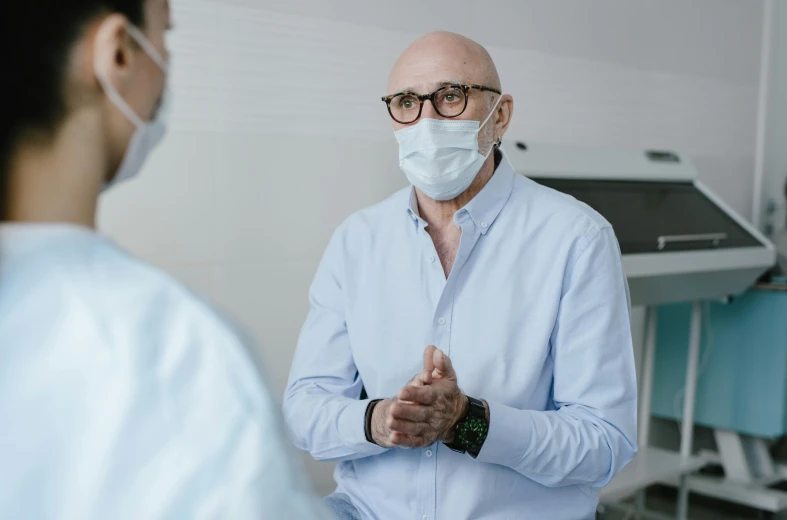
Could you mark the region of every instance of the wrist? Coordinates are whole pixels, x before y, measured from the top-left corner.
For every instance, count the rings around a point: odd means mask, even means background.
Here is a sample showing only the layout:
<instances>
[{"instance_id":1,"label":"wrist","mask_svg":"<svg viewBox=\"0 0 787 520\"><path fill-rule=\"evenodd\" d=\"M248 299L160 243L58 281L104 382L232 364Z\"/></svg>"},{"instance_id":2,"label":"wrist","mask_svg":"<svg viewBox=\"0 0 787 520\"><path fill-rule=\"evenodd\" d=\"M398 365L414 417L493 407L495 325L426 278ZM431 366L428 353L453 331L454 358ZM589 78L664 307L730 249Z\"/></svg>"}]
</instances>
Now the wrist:
<instances>
[{"instance_id":1,"label":"wrist","mask_svg":"<svg viewBox=\"0 0 787 520\"><path fill-rule=\"evenodd\" d=\"M468 453L473 457L477 457L486 439L488 433L490 413L487 402L465 396L468 405L466 412L452 430L449 439L443 441L448 447L455 451L462 453Z\"/></svg>"},{"instance_id":2,"label":"wrist","mask_svg":"<svg viewBox=\"0 0 787 520\"><path fill-rule=\"evenodd\" d=\"M378 402L372 411L371 422L371 432L372 442L382 447L388 448L392 446L388 445L389 431L386 422L387 413L386 412L391 403L391 399L386 399Z\"/></svg>"},{"instance_id":3,"label":"wrist","mask_svg":"<svg viewBox=\"0 0 787 520\"><path fill-rule=\"evenodd\" d=\"M467 396L461 393L460 401L460 405L458 408L457 413L441 441L445 443L450 444L454 441L454 437L457 425L469 415L469 400Z\"/></svg>"},{"instance_id":4,"label":"wrist","mask_svg":"<svg viewBox=\"0 0 787 520\"><path fill-rule=\"evenodd\" d=\"M367 442L380 445L375 439L373 432L373 415L377 405L382 401L379 399L369 401L365 412L364 421L364 431Z\"/></svg>"},{"instance_id":5,"label":"wrist","mask_svg":"<svg viewBox=\"0 0 787 520\"><path fill-rule=\"evenodd\" d=\"M460 403L461 401L461 405L459 408L458 415L455 420L452 426L452 431L456 426L457 424L467 417L469 413L470 409L470 402L468 396L462 393Z\"/></svg>"}]
</instances>

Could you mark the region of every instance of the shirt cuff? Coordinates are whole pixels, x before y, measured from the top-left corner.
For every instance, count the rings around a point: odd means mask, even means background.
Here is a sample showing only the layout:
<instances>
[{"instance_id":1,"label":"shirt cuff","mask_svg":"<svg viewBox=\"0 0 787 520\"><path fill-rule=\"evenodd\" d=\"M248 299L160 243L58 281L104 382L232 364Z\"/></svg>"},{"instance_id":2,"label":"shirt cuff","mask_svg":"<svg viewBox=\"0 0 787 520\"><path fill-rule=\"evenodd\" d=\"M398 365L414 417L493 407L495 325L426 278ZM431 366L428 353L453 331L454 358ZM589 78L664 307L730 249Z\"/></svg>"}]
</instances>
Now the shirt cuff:
<instances>
[{"instance_id":1,"label":"shirt cuff","mask_svg":"<svg viewBox=\"0 0 787 520\"><path fill-rule=\"evenodd\" d=\"M338 429L343 443L348 447L360 455L365 456L370 456L384 453L387 449L367 441L365 433L365 416L366 410L371 399L353 401L344 408L338 418Z\"/></svg>"},{"instance_id":2,"label":"shirt cuff","mask_svg":"<svg viewBox=\"0 0 787 520\"><path fill-rule=\"evenodd\" d=\"M487 437L476 460L483 462L497 464L516 469L522 460L533 433L534 425L529 411L518 409L501 404L487 401L490 411L490 422Z\"/></svg>"}]
</instances>

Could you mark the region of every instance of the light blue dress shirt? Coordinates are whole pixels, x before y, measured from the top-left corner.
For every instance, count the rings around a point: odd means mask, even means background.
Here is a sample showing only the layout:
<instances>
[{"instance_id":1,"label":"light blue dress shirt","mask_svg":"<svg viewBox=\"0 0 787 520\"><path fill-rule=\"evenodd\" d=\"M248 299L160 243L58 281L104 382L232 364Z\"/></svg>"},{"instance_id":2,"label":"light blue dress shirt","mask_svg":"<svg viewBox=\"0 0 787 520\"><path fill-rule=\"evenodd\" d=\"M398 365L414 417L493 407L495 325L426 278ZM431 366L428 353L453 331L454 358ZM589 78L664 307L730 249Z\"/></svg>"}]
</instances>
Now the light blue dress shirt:
<instances>
[{"instance_id":1,"label":"light blue dress shirt","mask_svg":"<svg viewBox=\"0 0 787 520\"><path fill-rule=\"evenodd\" d=\"M410 188L350 217L332 237L310 291L311 310L301 333L283 408L298 447L320 460L339 461L335 474L339 491L348 495L364 518L440 520L477 519L593 519L600 490L636 453L636 385L630 325L630 301L619 248L610 224L586 205L516 174L504 160L483 190L453 217L463 234L453 269L447 279ZM422 367L422 350L432 343L450 355L463 393L490 402L489 434L477 459L454 452L439 442L422 449L385 449L365 441L364 414L369 400L358 400L363 385L371 399L393 397Z\"/></svg>"}]
</instances>

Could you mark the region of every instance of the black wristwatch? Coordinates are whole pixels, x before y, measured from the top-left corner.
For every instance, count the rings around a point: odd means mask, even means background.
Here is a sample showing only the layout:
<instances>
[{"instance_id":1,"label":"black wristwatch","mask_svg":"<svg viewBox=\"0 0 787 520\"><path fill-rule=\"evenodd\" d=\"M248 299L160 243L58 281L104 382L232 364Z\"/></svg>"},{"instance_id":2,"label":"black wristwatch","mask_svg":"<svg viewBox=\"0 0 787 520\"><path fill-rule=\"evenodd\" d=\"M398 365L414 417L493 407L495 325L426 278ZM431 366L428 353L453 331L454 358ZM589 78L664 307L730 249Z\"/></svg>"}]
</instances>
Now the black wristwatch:
<instances>
[{"instance_id":1,"label":"black wristwatch","mask_svg":"<svg viewBox=\"0 0 787 520\"><path fill-rule=\"evenodd\" d=\"M483 402L477 399L468 396L467 398L469 403L468 412L457 424L454 431L454 440L450 443L445 443L451 450L461 453L469 453L473 458L477 457L486 439L489 426L486 417L486 409Z\"/></svg>"}]
</instances>

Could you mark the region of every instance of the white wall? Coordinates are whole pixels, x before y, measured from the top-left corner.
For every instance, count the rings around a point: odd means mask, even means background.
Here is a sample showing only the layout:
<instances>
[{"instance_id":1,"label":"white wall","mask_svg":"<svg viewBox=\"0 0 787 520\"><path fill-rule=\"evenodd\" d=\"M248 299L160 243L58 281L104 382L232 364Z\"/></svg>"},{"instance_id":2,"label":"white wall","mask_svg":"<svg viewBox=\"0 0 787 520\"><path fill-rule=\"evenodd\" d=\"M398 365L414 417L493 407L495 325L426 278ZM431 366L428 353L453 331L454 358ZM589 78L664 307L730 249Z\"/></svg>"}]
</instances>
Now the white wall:
<instances>
[{"instance_id":1,"label":"white wall","mask_svg":"<svg viewBox=\"0 0 787 520\"><path fill-rule=\"evenodd\" d=\"M770 224L775 232L785 227L785 215L787 214L784 197L784 187L787 180L787 0L774 0L771 21L772 27L770 49L769 77L764 155L763 202L762 206L765 210L770 200L778 206L777 211L765 217L764 224Z\"/></svg>"},{"instance_id":2,"label":"white wall","mask_svg":"<svg viewBox=\"0 0 787 520\"><path fill-rule=\"evenodd\" d=\"M440 28L464 33L486 45L497 62L505 90L515 97L515 117L506 141L521 139L585 144L674 148L692 155L700 168L702 180L746 216L750 213L762 2L731 0L557 0L438 1L400 0L396 3L368 1L174 0L175 32L172 39L174 111L170 135L140 179L110 193L102 203L101 228L134 252L163 267L237 316L258 337L276 388L283 389L299 328L307 310L307 289L330 233L350 212L383 198L406 183L397 166L396 146L382 101L388 72L398 54L420 33ZM329 467L312 466L320 491L330 491Z\"/></svg>"}]
</instances>

